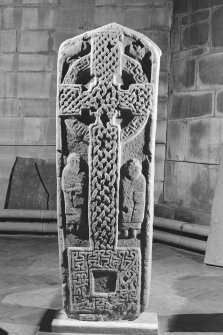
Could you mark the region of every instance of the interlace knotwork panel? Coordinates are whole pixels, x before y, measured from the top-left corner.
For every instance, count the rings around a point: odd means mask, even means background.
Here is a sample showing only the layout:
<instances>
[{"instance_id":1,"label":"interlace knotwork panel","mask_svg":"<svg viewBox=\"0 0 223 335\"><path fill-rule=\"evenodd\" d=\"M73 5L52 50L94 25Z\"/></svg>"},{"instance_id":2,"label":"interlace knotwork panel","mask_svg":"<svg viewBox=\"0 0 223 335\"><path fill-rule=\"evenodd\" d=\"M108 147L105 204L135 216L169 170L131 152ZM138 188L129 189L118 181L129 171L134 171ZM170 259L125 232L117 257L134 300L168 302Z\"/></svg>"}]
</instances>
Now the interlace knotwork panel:
<instances>
[{"instance_id":1,"label":"interlace knotwork panel","mask_svg":"<svg viewBox=\"0 0 223 335\"><path fill-rule=\"evenodd\" d=\"M118 140L119 134L117 126L111 125L110 121L104 125L100 120L97 124L92 126L91 157L92 157L90 174L91 176L91 200L90 204L91 212L91 224L92 238L94 249L114 249L116 240L117 228L118 202L118 191L117 193L119 179L118 178L119 173L118 160Z\"/></svg>"},{"instance_id":2,"label":"interlace knotwork panel","mask_svg":"<svg viewBox=\"0 0 223 335\"><path fill-rule=\"evenodd\" d=\"M151 157L149 144L154 112L154 74L157 70L159 60L155 58L152 45L147 38L115 23L87 33L64 42L60 50L58 69L58 124L59 134L57 143L58 147L58 154L59 238L63 284L64 308L69 316L85 320L132 319L138 315L148 296L148 271L144 269L149 267L151 238L148 232L150 214L148 209L149 198L150 168ZM122 175L121 172L125 163L127 167ZM151 66L156 63L154 72Z\"/></svg>"},{"instance_id":3,"label":"interlace knotwork panel","mask_svg":"<svg viewBox=\"0 0 223 335\"><path fill-rule=\"evenodd\" d=\"M72 304L76 313L83 313L87 311L89 313L103 313L108 312L111 318L117 319L122 318L128 315L129 317L133 316L139 312L141 265L141 258L139 249L130 248L127 250L124 249L115 251L104 250L100 251L75 250L69 249L69 261L70 267L69 272L71 276L71 294ZM114 292L108 293L103 293L95 292L94 278L93 274L95 270L101 270L109 275L109 272L117 272L117 277L116 286Z\"/></svg>"}]
</instances>

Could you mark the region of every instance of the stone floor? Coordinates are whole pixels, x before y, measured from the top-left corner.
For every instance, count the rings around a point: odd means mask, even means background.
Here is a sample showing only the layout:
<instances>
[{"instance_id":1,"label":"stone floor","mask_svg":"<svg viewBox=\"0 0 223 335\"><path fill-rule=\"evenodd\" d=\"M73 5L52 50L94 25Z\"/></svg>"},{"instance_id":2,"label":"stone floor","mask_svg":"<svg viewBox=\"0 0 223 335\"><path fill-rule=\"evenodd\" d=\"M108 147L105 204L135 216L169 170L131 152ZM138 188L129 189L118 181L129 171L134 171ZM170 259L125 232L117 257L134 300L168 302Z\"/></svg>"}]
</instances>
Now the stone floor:
<instances>
[{"instance_id":1,"label":"stone floor","mask_svg":"<svg viewBox=\"0 0 223 335\"><path fill-rule=\"evenodd\" d=\"M56 236L28 236L16 235L12 236L0 235L0 335L35 335L39 329L42 334L49 331L50 323L57 309L61 309L61 291L59 281L57 241ZM223 334L223 269L204 266L203 256L154 243L153 255L152 288L150 306L150 310L158 313L159 320L160 334L187 334Z\"/></svg>"}]
</instances>

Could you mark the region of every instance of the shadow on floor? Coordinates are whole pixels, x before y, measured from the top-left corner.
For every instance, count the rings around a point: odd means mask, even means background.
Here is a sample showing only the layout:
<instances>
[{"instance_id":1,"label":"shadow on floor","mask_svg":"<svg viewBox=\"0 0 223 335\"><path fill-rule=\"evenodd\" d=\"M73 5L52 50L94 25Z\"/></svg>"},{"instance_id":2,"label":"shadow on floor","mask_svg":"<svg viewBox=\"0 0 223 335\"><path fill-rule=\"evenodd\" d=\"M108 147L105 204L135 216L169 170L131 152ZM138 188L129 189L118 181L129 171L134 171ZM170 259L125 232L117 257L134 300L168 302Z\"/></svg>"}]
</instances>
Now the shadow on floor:
<instances>
[{"instance_id":1,"label":"shadow on floor","mask_svg":"<svg viewBox=\"0 0 223 335\"><path fill-rule=\"evenodd\" d=\"M8 332L4 330L1 328L0 329L0 335L8 335Z\"/></svg>"},{"instance_id":2,"label":"shadow on floor","mask_svg":"<svg viewBox=\"0 0 223 335\"><path fill-rule=\"evenodd\" d=\"M174 315L169 317L168 327L168 331L171 332L212 332L218 332L223 333L223 313L214 313L212 314L186 314Z\"/></svg>"},{"instance_id":3,"label":"shadow on floor","mask_svg":"<svg viewBox=\"0 0 223 335\"><path fill-rule=\"evenodd\" d=\"M51 330L51 324L56 315L58 311L53 309L48 309L42 318L39 323L39 327L40 327L39 331L46 332L50 332ZM0 334L1 335L1 332Z\"/></svg>"}]
</instances>

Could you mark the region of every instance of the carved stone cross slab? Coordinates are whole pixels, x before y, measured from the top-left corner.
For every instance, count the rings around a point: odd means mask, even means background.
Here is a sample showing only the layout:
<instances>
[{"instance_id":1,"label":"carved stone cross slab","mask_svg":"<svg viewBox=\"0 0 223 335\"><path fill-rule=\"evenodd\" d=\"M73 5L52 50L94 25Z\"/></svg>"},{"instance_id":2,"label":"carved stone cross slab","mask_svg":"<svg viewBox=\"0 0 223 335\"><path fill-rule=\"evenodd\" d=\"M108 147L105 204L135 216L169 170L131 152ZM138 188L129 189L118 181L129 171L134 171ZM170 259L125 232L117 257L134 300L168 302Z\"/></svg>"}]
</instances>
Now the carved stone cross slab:
<instances>
[{"instance_id":1,"label":"carved stone cross slab","mask_svg":"<svg viewBox=\"0 0 223 335\"><path fill-rule=\"evenodd\" d=\"M156 45L147 37L114 23L68 40L61 45L58 62L57 143L58 203L58 222L61 271L63 283L63 297L64 309L69 317L84 320L106 320L133 319L147 307L150 282L153 209L154 152L157 93L160 51Z\"/></svg>"}]
</instances>

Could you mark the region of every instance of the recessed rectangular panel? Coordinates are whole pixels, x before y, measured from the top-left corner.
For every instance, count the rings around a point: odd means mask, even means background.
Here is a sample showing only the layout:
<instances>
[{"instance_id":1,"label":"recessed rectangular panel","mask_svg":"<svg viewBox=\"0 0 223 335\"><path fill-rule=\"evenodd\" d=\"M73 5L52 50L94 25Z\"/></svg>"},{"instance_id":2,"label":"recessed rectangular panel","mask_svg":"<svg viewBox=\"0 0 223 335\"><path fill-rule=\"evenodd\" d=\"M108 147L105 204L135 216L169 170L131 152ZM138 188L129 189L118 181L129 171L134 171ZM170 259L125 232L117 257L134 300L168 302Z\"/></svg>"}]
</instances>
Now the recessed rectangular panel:
<instances>
[{"instance_id":1,"label":"recessed rectangular panel","mask_svg":"<svg viewBox=\"0 0 223 335\"><path fill-rule=\"evenodd\" d=\"M117 272L113 271L103 270L94 270L92 271L93 277L93 294L96 293L115 293L116 289L117 276Z\"/></svg>"}]
</instances>

